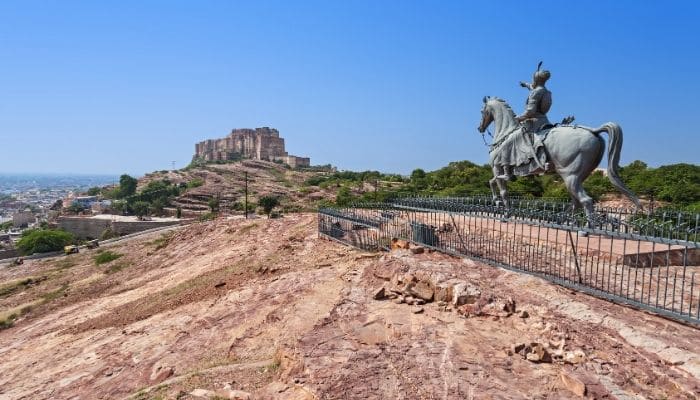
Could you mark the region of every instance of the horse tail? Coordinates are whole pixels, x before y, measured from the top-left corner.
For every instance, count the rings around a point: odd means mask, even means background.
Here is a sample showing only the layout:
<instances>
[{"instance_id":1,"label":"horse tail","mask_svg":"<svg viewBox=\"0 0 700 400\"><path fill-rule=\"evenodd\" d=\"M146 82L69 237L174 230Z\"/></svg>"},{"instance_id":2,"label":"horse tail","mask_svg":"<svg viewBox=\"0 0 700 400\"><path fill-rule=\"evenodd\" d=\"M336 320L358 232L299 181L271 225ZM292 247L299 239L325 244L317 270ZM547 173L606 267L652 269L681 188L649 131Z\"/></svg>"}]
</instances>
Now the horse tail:
<instances>
[{"instance_id":1,"label":"horse tail","mask_svg":"<svg viewBox=\"0 0 700 400\"><path fill-rule=\"evenodd\" d=\"M608 133L609 138L608 147L608 159L607 174L608 178L612 184L617 189L633 202L638 209L642 208L638 197L629 189L625 185L620 178L619 173L619 162L623 138L621 126L612 122L608 122L598 128L593 130L594 135L604 131Z\"/></svg>"}]
</instances>

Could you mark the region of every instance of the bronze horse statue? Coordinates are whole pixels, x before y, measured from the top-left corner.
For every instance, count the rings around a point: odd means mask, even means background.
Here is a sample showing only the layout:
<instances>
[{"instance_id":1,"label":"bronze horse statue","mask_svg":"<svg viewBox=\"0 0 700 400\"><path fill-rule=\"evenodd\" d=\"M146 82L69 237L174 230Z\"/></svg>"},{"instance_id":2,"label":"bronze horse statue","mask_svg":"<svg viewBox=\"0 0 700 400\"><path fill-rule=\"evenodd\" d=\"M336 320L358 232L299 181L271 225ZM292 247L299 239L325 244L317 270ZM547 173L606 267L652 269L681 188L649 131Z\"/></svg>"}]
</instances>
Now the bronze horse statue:
<instances>
[{"instance_id":1,"label":"bronze horse statue","mask_svg":"<svg viewBox=\"0 0 700 400\"><path fill-rule=\"evenodd\" d=\"M623 138L621 126L610 121L597 128L592 128L573 125L558 125L537 133L528 133L523 130L512 109L504 100L494 97L484 97L481 122L478 129L482 134L492 122L496 125L490 156L490 163L494 177L489 181L494 201L498 201L497 188L504 204L508 208L507 191L507 180L503 178L505 166L499 163L499 152L528 152L518 158L529 160L533 163L543 164L542 172L556 172L562 179L574 203L574 207L584 207L590 226L593 216L593 200L583 188L583 182L601 162L605 149L605 141L599 134L606 131L609 137L607 175L612 185L633 202L637 207L641 208L639 200L635 194L623 184L619 176L619 161ZM530 140L523 141L524 135L532 135ZM516 173L522 177L533 173ZM539 149L535 148L535 143L539 143ZM522 143L530 143L523 147ZM546 164L539 161L546 160Z\"/></svg>"}]
</instances>

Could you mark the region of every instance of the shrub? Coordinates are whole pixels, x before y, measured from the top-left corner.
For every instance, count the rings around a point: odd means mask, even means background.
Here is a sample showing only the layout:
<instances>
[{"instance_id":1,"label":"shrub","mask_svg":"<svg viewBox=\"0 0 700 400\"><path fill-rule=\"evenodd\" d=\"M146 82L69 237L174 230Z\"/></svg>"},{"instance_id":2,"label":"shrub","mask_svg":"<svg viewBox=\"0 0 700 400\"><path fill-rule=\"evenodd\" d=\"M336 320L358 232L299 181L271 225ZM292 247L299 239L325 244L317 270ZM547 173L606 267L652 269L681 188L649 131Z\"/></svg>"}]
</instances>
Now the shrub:
<instances>
[{"instance_id":1,"label":"shrub","mask_svg":"<svg viewBox=\"0 0 700 400\"><path fill-rule=\"evenodd\" d=\"M210 213L206 213L199 216L198 220L201 222L203 222L213 220L216 218L217 215L218 214L209 212Z\"/></svg>"},{"instance_id":2,"label":"shrub","mask_svg":"<svg viewBox=\"0 0 700 400\"><path fill-rule=\"evenodd\" d=\"M220 201L218 197L213 197L208 201L208 205L212 213L216 213L219 211Z\"/></svg>"},{"instance_id":3,"label":"shrub","mask_svg":"<svg viewBox=\"0 0 700 400\"><path fill-rule=\"evenodd\" d=\"M268 216L269 219L270 215L275 206L279 205L279 200L276 196L269 196L264 196L259 199L258 201L258 205L263 208L264 213Z\"/></svg>"},{"instance_id":4,"label":"shrub","mask_svg":"<svg viewBox=\"0 0 700 400\"><path fill-rule=\"evenodd\" d=\"M42 253L62 250L67 245L71 244L74 240L73 234L60 230L38 229L24 231L21 238L16 245L22 253L22 254L27 255L35 253Z\"/></svg>"},{"instance_id":5,"label":"shrub","mask_svg":"<svg viewBox=\"0 0 700 400\"><path fill-rule=\"evenodd\" d=\"M188 183L187 181L186 187L189 189L199 187L203 185L204 184L204 180L200 178L196 178L192 180L191 179Z\"/></svg>"},{"instance_id":6,"label":"shrub","mask_svg":"<svg viewBox=\"0 0 700 400\"><path fill-rule=\"evenodd\" d=\"M110 262L124 256L121 254L110 251L103 251L94 257L94 261L96 265L99 265Z\"/></svg>"},{"instance_id":7,"label":"shrub","mask_svg":"<svg viewBox=\"0 0 700 400\"><path fill-rule=\"evenodd\" d=\"M142 217L148 214L149 209L150 207L149 203L148 203L144 201L136 201L132 206L133 211L136 216L138 217Z\"/></svg>"}]
</instances>

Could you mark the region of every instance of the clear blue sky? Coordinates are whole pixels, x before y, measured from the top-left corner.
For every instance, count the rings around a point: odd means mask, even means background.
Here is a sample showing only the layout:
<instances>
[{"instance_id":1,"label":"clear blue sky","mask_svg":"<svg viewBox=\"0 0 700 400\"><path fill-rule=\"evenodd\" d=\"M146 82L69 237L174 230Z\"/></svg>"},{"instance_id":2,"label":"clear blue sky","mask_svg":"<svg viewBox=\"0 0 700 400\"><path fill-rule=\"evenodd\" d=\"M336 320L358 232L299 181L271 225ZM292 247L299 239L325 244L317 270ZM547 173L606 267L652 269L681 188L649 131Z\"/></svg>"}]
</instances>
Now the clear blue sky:
<instances>
[{"instance_id":1,"label":"clear blue sky","mask_svg":"<svg viewBox=\"0 0 700 400\"><path fill-rule=\"evenodd\" d=\"M619 122L624 129L623 165L639 158L651 165L700 162L700 2L648 1L477 1L207 1L4 1L0 2L0 172L144 173L188 164L197 141L224 136L233 128L267 126L279 129L291 154L311 156L313 164L331 163L345 169L408 173L418 166L430 171L457 159L486 163L487 152L477 131L483 95L495 95L507 99L519 113L527 93L517 83L530 78L539 60L553 73L548 85L553 94L552 121L573 113L580 124L596 126L607 121Z\"/></svg>"}]
</instances>

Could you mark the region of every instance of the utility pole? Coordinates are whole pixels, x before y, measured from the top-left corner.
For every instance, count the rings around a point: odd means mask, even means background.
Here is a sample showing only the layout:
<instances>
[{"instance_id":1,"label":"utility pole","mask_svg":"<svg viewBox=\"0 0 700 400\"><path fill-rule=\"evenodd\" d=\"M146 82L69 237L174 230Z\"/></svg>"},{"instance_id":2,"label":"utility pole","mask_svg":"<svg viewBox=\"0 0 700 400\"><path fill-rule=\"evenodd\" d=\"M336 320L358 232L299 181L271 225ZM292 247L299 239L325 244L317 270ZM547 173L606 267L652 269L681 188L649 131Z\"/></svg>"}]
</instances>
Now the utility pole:
<instances>
[{"instance_id":1,"label":"utility pole","mask_svg":"<svg viewBox=\"0 0 700 400\"><path fill-rule=\"evenodd\" d=\"M248 177L247 170L244 174L245 178L245 194L244 211L245 219L247 219L248 209Z\"/></svg>"},{"instance_id":2,"label":"utility pole","mask_svg":"<svg viewBox=\"0 0 700 400\"><path fill-rule=\"evenodd\" d=\"M171 168L174 172L175 168L175 165L176 161L171 161L171 164L172 168Z\"/></svg>"}]
</instances>

